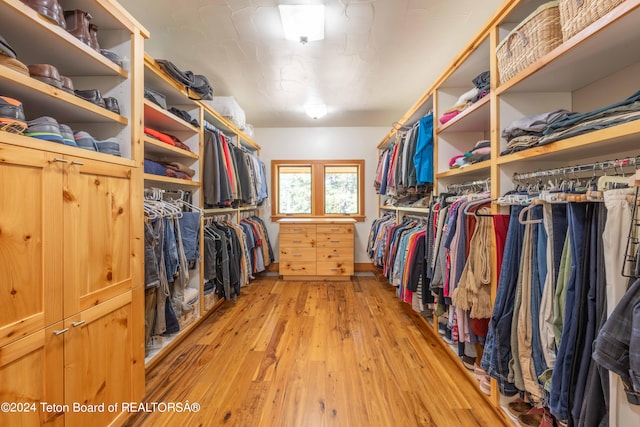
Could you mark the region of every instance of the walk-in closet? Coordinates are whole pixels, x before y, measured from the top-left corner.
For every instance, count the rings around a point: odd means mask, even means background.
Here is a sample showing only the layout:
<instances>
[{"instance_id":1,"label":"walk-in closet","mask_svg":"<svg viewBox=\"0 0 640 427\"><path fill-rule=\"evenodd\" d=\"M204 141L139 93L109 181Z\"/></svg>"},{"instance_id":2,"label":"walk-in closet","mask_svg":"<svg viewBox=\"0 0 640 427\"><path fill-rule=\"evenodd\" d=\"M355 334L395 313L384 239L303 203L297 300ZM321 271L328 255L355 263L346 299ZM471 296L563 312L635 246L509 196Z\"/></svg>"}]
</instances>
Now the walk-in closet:
<instances>
[{"instance_id":1,"label":"walk-in closet","mask_svg":"<svg viewBox=\"0 0 640 427\"><path fill-rule=\"evenodd\" d=\"M215 0L0 0L0 426L9 426L393 426L640 427L640 86L640 0Z\"/></svg>"}]
</instances>

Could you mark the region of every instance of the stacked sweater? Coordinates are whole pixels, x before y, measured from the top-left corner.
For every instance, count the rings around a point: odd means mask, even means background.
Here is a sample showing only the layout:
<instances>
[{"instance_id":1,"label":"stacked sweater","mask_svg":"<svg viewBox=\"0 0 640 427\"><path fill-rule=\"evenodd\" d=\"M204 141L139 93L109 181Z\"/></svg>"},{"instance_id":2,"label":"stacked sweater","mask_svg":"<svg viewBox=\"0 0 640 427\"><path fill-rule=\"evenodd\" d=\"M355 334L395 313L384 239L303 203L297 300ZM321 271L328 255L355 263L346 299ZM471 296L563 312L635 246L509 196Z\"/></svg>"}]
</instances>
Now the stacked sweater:
<instances>
[{"instance_id":1,"label":"stacked sweater","mask_svg":"<svg viewBox=\"0 0 640 427\"><path fill-rule=\"evenodd\" d=\"M479 140L475 145L473 149L466 153L462 155L454 156L451 160L449 164L451 169L460 168L476 163L490 159L491 149L489 140Z\"/></svg>"},{"instance_id":2,"label":"stacked sweater","mask_svg":"<svg viewBox=\"0 0 640 427\"><path fill-rule=\"evenodd\" d=\"M474 103L488 94L490 89L489 82L490 75L489 71L485 71L472 80L474 87L460 96L454 106L443 112L443 114L439 120L443 125L458 115Z\"/></svg>"}]
</instances>

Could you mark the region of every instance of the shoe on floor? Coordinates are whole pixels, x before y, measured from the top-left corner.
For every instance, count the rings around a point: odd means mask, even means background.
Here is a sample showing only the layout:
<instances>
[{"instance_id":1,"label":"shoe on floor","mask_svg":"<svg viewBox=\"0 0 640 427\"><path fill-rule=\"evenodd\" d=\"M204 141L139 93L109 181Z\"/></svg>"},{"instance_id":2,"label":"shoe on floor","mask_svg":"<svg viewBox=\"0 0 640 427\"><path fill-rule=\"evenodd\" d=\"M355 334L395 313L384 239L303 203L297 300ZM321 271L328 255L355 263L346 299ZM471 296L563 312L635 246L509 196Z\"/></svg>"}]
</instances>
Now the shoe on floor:
<instances>
[{"instance_id":1,"label":"shoe on floor","mask_svg":"<svg viewBox=\"0 0 640 427\"><path fill-rule=\"evenodd\" d=\"M465 368L469 370L473 371L475 366L476 366L475 362L476 358L471 356L463 355L462 357L461 355L461 360Z\"/></svg>"},{"instance_id":2,"label":"shoe on floor","mask_svg":"<svg viewBox=\"0 0 640 427\"><path fill-rule=\"evenodd\" d=\"M480 380L483 377L488 375L486 371L480 367L477 363L474 363L473 369L473 373L476 378L476 379Z\"/></svg>"},{"instance_id":3,"label":"shoe on floor","mask_svg":"<svg viewBox=\"0 0 640 427\"><path fill-rule=\"evenodd\" d=\"M491 394L491 381L489 375L484 375L480 380L479 385L480 389L484 394L489 395Z\"/></svg>"},{"instance_id":4,"label":"shoe on floor","mask_svg":"<svg viewBox=\"0 0 640 427\"><path fill-rule=\"evenodd\" d=\"M517 416L528 413L534 407L530 404L520 399L508 403L507 408L510 413L517 417Z\"/></svg>"},{"instance_id":5,"label":"shoe on floor","mask_svg":"<svg viewBox=\"0 0 640 427\"><path fill-rule=\"evenodd\" d=\"M27 122L28 127L24 135L35 138L59 143L64 144L64 141L60 131L59 125L57 121L51 117L47 116L43 116Z\"/></svg>"},{"instance_id":6,"label":"shoe on floor","mask_svg":"<svg viewBox=\"0 0 640 427\"><path fill-rule=\"evenodd\" d=\"M541 423L543 418L543 414L539 413L530 414L528 413L526 414L522 414L517 417L521 425L525 426L538 427L539 427Z\"/></svg>"}]
</instances>

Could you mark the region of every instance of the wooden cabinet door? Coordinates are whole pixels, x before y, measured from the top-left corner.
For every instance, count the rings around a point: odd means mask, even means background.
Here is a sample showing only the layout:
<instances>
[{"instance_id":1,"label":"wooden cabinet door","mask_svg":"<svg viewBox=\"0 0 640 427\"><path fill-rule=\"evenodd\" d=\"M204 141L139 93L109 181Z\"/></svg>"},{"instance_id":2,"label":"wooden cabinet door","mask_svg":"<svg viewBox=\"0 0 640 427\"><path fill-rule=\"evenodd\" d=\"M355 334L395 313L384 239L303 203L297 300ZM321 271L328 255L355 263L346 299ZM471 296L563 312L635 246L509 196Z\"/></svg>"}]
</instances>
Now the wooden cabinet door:
<instances>
[{"instance_id":1,"label":"wooden cabinet door","mask_svg":"<svg viewBox=\"0 0 640 427\"><path fill-rule=\"evenodd\" d=\"M106 426L119 417L124 417L129 414L120 414L120 407L110 410L108 405L115 405L124 402L136 401L132 394L133 369L144 368L142 359L137 365L133 362L132 339L132 292L129 291L65 320L65 326L70 331L65 335L64 352L65 375L64 390L65 400L68 405L80 403L88 406L67 414L67 425L76 426Z\"/></svg>"},{"instance_id":2,"label":"wooden cabinet door","mask_svg":"<svg viewBox=\"0 0 640 427\"><path fill-rule=\"evenodd\" d=\"M65 283L64 302L64 317L70 316L106 301L132 288L132 249L131 245L132 223L131 200L132 184L130 167L89 160L66 157L69 161L66 174L63 194L64 206L64 279Z\"/></svg>"},{"instance_id":3,"label":"wooden cabinet door","mask_svg":"<svg viewBox=\"0 0 640 427\"><path fill-rule=\"evenodd\" d=\"M62 319L62 258L63 254L62 215L62 186L65 161L62 157L36 150L22 148L6 144L0 144L0 300L2 304L0 311L0 347L20 339Z\"/></svg>"},{"instance_id":4,"label":"wooden cabinet door","mask_svg":"<svg viewBox=\"0 0 640 427\"><path fill-rule=\"evenodd\" d=\"M66 412L64 408L63 385L63 352L64 332L62 321L36 332L0 348L0 402L5 405L0 412L0 426L64 426Z\"/></svg>"}]
</instances>

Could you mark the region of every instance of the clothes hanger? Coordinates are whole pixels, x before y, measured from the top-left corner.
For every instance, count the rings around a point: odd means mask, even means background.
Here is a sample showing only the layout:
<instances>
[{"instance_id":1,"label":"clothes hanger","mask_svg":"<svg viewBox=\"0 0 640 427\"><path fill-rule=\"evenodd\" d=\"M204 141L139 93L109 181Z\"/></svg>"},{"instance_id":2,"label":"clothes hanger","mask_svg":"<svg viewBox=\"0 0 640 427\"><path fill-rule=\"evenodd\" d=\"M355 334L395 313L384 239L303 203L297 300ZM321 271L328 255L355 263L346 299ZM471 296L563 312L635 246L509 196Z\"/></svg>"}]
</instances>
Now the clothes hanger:
<instances>
[{"instance_id":1,"label":"clothes hanger","mask_svg":"<svg viewBox=\"0 0 640 427\"><path fill-rule=\"evenodd\" d=\"M522 209L519 215L518 220L519 218L519 223L523 225L530 224L539 224L543 222L543 220L542 219L534 220L525 220L523 216L527 213L537 205L541 203L538 199L537 203L536 201L532 201L529 205Z\"/></svg>"}]
</instances>

